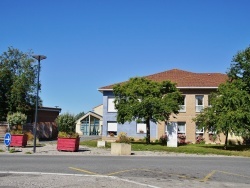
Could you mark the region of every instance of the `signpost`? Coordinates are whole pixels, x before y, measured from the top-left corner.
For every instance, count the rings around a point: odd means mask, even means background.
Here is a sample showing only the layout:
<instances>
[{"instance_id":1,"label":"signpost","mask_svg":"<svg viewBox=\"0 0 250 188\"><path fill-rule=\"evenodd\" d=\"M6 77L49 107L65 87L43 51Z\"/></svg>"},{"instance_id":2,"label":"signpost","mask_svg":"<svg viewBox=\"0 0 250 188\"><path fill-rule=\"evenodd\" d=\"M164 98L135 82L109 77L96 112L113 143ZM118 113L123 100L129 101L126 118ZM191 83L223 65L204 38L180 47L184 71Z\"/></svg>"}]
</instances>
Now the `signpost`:
<instances>
[{"instance_id":1,"label":"signpost","mask_svg":"<svg viewBox=\"0 0 250 188\"><path fill-rule=\"evenodd\" d=\"M7 145L8 149L9 151L9 147L11 142L11 134L10 133L6 133L4 137L4 143L6 147Z\"/></svg>"}]
</instances>

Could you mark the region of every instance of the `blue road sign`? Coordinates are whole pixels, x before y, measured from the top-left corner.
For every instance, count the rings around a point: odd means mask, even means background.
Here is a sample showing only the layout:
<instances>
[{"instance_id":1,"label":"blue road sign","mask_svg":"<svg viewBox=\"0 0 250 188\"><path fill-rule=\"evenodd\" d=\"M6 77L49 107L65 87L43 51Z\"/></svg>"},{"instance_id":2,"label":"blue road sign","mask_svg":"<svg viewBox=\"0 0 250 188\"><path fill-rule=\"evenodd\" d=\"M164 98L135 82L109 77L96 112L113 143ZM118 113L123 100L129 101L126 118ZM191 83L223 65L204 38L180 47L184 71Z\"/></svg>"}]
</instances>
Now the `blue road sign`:
<instances>
[{"instance_id":1,"label":"blue road sign","mask_svg":"<svg viewBox=\"0 0 250 188\"><path fill-rule=\"evenodd\" d=\"M5 146L9 146L11 142L11 134L10 133L6 133L4 137L4 142Z\"/></svg>"}]
</instances>

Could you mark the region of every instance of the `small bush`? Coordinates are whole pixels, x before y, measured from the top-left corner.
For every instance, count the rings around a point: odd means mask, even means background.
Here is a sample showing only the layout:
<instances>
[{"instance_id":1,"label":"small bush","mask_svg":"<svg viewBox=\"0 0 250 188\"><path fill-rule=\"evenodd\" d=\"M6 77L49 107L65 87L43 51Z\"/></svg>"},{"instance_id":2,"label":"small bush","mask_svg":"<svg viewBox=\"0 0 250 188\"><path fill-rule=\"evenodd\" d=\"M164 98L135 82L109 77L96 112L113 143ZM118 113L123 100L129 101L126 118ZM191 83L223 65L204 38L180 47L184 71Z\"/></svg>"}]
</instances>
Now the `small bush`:
<instances>
[{"instance_id":1,"label":"small bush","mask_svg":"<svg viewBox=\"0 0 250 188\"><path fill-rule=\"evenodd\" d=\"M186 135L184 134L178 134L178 145L186 144Z\"/></svg>"},{"instance_id":2,"label":"small bush","mask_svg":"<svg viewBox=\"0 0 250 188\"><path fill-rule=\"evenodd\" d=\"M56 122L58 127L58 129L60 132L64 132L68 133L75 132L75 122L76 120L74 115L67 113L60 115L56 118Z\"/></svg>"},{"instance_id":3,"label":"small bush","mask_svg":"<svg viewBox=\"0 0 250 188\"><path fill-rule=\"evenodd\" d=\"M159 140L159 144L160 143L163 145L167 145L167 135L165 134L166 135L162 135Z\"/></svg>"},{"instance_id":4,"label":"small bush","mask_svg":"<svg viewBox=\"0 0 250 188\"><path fill-rule=\"evenodd\" d=\"M78 138L79 136L79 134L74 132L59 132L58 135L59 138Z\"/></svg>"},{"instance_id":5,"label":"small bush","mask_svg":"<svg viewBox=\"0 0 250 188\"><path fill-rule=\"evenodd\" d=\"M20 112L15 112L17 113L8 114L7 117L7 121L11 126L16 125L24 125L22 124L26 123L27 117L26 115Z\"/></svg>"},{"instance_id":6,"label":"small bush","mask_svg":"<svg viewBox=\"0 0 250 188\"><path fill-rule=\"evenodd\" d=\"M9 151L9 153L13 153L16 152L14 148L11 148Z\"/></svg>"},{"instance_id":7,"label":"small bush","mask_svg":"<svg viewBox=\"0 0 250 188\"><path fill-rule=\"evenodd\" d=\"M26 115L20 112L15 112L17 113L9 113L7 116L7 122L9 123L11 131L11 134L23 134L22 125L26 123L27 117Z\"/></svg>"},{"instance_id":8,"label":"small bush","mask_svg":"<svg viewBox=\"0 0 250 188\"><path fill-rule=\"evenodd\" d=\"M205 144L205 140L202 135L200 135L196 137L196 144Z\"/></svg>"},{"instance_id":9,"label":"small bush","mask_svg":"<svg viewBox=\"0 0 250 188\"><path fill-rule=\"evenodd\" d=\"M128 138L127 133L123 132L120 132L118 135L118 140L117 138L116 142L121 143L130 143L131 141L129 137Z\"/></svg>"},{"instance_id":10,"label":"small bush","mask_svg":"<svg viewBox=\"0 0 250 188\"><path fill-rule=\"evenodd\" d=\"M16 135L20 134L23 134L23 131L21 130L11 130L10 132L13 136L13 134L18 134Z\"/></svg>"},{"instance_id":11,"label":"small bush","mask_svg":"<svg viewBox=\"0 0 250 188\"><path fill-rule=\"evenodd\" d=\"M136 140L132 137L129 138L131 142L134 142Z\"/></svg>"},{"instance_id":12,"label":"small bush","mask_svg":"<svg viewBox=\"0 0 250 188\"><path fill-rule=\"evenodd\" d=\"M27 138L29 141L34 140L34 136L32 132L30 131L25 131L24 133L26 134L28 138Z\"/></svg>"}]
</instances>

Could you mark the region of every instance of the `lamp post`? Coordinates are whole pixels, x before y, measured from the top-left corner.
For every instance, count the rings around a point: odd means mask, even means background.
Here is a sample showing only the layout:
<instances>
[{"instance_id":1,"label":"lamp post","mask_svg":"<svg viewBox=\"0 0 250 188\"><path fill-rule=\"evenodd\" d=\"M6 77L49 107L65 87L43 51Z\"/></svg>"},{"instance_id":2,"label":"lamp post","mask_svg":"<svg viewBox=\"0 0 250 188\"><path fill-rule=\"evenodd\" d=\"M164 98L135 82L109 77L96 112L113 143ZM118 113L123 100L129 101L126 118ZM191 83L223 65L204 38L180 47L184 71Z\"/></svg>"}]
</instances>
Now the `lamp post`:
<instances>
[{"instance_id":1,"label":"lamp post","mask_svg":"<svg viewBox=\"0 0 250 188\"><path fill-rule=\"evenodd\" d=\"M39 82L40 66L40 61L47 58L45 57L47 56L41 55L33 55L32 57L37 60L38 60L38 65L37 80L37 84L36 99L35 117L35 123L33 128L34 140L33 153L37 152L36 151L36 140L37 124L37 118L38 106L39 86Z\"/></svg>"}]
</instances>

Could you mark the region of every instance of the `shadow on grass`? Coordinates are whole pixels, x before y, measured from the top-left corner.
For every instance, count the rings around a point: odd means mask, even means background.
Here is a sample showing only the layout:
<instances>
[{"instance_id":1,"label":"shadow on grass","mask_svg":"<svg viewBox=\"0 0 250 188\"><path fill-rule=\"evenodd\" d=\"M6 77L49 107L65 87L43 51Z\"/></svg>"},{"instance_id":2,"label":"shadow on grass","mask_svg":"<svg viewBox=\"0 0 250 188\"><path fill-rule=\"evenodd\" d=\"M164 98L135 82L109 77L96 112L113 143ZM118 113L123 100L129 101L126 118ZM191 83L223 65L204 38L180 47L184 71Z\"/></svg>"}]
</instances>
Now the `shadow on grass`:
<instances>
[{"instance_id":1,"label":"shadow on grass","mask_svg":"<svg viewBox=\"0 0 250 188\"><path fill-rule=\"evenodd\" d=\"M150 142L152 143L148 144L145 142L131 142L131 144L145 145L156 145L163 146L165 145L160 143L156 143Z\"/></svg>"},{"instance_id":2,"label":"shadow on grass","mask_svg":"<svg viewBox=\"0 0 250 188\"><path fill-rule=\"evenodd\" d=\"M245 151L249 150L250 152L250 145L228 145L226 150L224 149L224 145L202 145L204 146L199 146L205 148L210 148L219 150L232 151Z\"/></svg>"}]
</instances>

